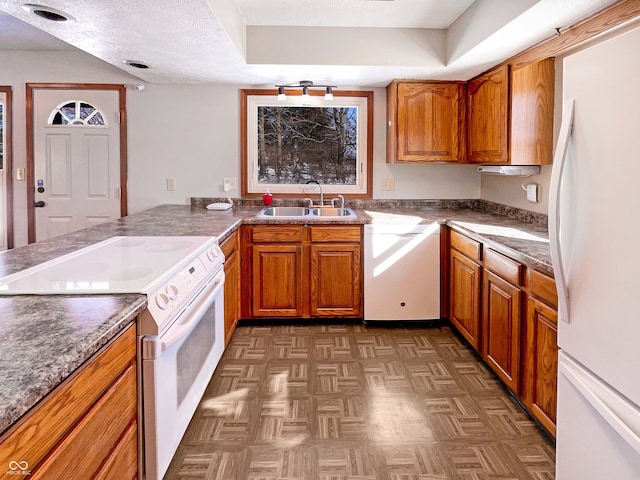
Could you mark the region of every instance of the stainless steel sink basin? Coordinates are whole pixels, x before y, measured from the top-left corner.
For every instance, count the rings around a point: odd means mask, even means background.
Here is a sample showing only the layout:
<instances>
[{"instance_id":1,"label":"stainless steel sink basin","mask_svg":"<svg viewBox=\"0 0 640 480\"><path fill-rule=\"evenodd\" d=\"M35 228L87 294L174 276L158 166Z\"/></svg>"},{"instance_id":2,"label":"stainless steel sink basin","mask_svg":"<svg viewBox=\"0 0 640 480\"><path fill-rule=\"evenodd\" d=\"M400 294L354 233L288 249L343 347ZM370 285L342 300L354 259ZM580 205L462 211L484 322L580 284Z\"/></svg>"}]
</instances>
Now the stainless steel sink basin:
<instances>
[{"instance_id":1,"label":"stainless steel sink basin","mask_svg":"<svg viewBox=\"0 0 640 480\"><path fill-rule=\"evenodd\" d=\"M269 207L262 210L259 214L259 216L264 217L301 217L309 215L310 209L306 207L294 207Z\"/></svg>"},{"instance_id":2,"label":"stainless steel sink basin","mask_svg":"<svg viewBox=\"0 0 640 480\"><path fill-rule=\"evenodd\" d=\"M316 207L312 208L302 207L267 207L260 211L257 216L259 218L305 218L309 219L321 217L324 218L348 218L357 216L350 208L335 208L326 206L324 207Z\"/></svg>"},{"instance_id":3,"label":"stainless steel sink basin","mask_svg":"<svg viewBox=\"0 0 640 480\"><path fill-rule=\"evenodd\" d=\"M316 216L327 217L351 217L356 215L350 208L345 208L321 207L323 208L316 208L312 209L312 214Z\"/></svg>"}]
</instances>

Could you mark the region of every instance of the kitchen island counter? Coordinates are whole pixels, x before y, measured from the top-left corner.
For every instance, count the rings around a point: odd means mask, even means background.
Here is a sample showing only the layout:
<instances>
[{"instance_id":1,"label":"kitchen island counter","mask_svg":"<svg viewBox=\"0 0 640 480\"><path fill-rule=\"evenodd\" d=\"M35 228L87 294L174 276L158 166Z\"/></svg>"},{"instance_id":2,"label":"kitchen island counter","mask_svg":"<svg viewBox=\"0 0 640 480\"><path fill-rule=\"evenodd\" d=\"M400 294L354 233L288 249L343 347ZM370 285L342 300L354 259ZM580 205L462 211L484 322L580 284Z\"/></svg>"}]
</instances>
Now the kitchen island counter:
<instances>
[{"instance_id":1,"label":"kitchen island counter","mask_svg":"<svg viewBox=\"0 0 640 480\"><path fill-rule=\"evenodd\" d=\"M0 434L6 430L89 359L136 318L146 306L146 296L134 294L72 296L66 295L34 295L0 296L0 411ZM234 215L211 215L207 210L199 211L183 205L166 205L79 231L1 253L0 258L0 277L12 274L115 236L216 235L223 239L234 231L241 223L241 218Z\"/></svg>"},{"instance_id":2,"label":"kitchen island counter","mask_svg":"<svg viewBox=\"0 0 640 480\"><path fill-rule=\"evenodd\" d=\"M123 295L69 296L30 296L0 297L0 383L0 434L6 430L97 352L112 338L134 320L146 306L145 295ZM376 223L411 224L444 223L481 241L488 242L529 266L545 273L552 273L546 224L499 212L485 201L466 201L399 202L373 201L366 205L357 201L349 203L357 215L355 219L318 219L315 223L363 224ZM132 215L69 234L11 250L0 254L0 276L6 276L115 236L215 235L222 242L242 224L277 223L296 223L291 219L260 219L255 217L261 208L254 206L239 206L227 211L210 211L200 205L163 205Z\"/></svg>"}]
</instances>

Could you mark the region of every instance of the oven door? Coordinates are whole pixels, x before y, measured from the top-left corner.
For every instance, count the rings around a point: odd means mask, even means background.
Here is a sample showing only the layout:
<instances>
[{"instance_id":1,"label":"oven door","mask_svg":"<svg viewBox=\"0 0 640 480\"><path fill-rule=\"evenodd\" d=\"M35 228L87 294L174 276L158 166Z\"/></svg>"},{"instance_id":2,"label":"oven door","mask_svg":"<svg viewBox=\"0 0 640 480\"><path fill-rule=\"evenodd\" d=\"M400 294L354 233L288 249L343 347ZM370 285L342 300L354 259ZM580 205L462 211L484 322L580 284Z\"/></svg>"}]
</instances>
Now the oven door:
<instances>
[{"instance_id":1,"label":"oven door","mask_svg":"<svg viewBox=\"0 0 640 480\"><path fill-rule=\"evenodd\" d=\"M224 273L221 269L206 285L167 331L160 336L147 336L141 338L142 356L142 406L144 466L146 480L160 480L166 471L218 363L224 349Z\"/></svg>"}]
</instances>

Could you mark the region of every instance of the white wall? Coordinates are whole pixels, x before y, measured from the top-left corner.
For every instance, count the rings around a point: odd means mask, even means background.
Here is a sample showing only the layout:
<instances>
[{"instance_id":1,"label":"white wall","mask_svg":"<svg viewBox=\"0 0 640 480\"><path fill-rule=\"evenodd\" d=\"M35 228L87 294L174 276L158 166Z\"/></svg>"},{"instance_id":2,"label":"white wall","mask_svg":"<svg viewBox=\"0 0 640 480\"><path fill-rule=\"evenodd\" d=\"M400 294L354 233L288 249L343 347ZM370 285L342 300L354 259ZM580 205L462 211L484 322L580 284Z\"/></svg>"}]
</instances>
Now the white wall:
<instances>
[{"instance_id":1,"label":"white wall","mask_svg":"<svg viewBox=\"0 0 640 480\"><path fill-rule=\"evenodd\" d=\"M129 182L128 186L129 214L165 203L188 204L190 196L222 196L222 177L239 177L239 87L223 85L147 85L144 91L127 90ZM27 243L26 202L27 183L15 181L15 168L25 168L26 156L25 107L25 82L115 83L133 85L141 82L129 74L79 51L54 52L0 51L0 84L13 86L14 112L13 122L14 210L15 246ZM439 165L389 165L385 164L386 146L386 98L384 88L374 88L374 198L480 198L480 178L473 166ZM381 191L382 178L394 178L395 191ZM166 191L166 178L175 178L176 191Z\"/></svg>"},{"instance_id":2,"label":"white wall","mask_svg":"<svg viewBox=\"0 0 640 480\"><path fill-rule=\"evenodd\" d=\"M501 176L485 174L481 176L481 183L482 199L538 213L547 214L548 210L548 204L549 186L551 174L551 165L547 166L541 166L541 174L528 177L517 177ZM526 198L526 192L521 185L530 183L537 183L540 187L540 203L531 203Z\"/></svg>"}]
</instances>

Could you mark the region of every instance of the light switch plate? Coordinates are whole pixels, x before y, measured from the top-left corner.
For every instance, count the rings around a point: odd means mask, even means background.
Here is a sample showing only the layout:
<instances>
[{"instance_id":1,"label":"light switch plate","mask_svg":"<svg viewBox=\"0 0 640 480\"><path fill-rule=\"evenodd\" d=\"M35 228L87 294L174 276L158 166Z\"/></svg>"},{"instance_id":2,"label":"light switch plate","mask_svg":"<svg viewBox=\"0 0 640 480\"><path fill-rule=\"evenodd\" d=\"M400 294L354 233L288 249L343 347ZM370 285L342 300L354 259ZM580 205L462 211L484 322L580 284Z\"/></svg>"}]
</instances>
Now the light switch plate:
<instances>
[{"instance_id":1,"label":"light switch plate","mask_svg":"<svg viewBox=\"0 0 640 480\"><path fill-rule=\"evenodd\" d=\"M394 179L392 178L385 178L383 179L382 180L382 190L385 191L391 191L395 190L395 186Z\"/></svg>"},{"instance_id":2,"label":"light switch plate","mask_svg":"<svg viewBox=\"0 0 640 480\"><path fill-rule=\"evenodd\" d=\"M166 190L169 191L175 191L175 179L171 178L167 178L166 181Z\"/></svg>"},{"instance_id":3,"label":"light switch plate","mask_svg":"<svg viewBox=\"0 0 640 480\"><path fill-rule=\"evenodd\" d=\"M224 177L223 180L223 191L227 192L232 191L237 189L237 179L234 177Z\"/></svg>"}]
</instances>

